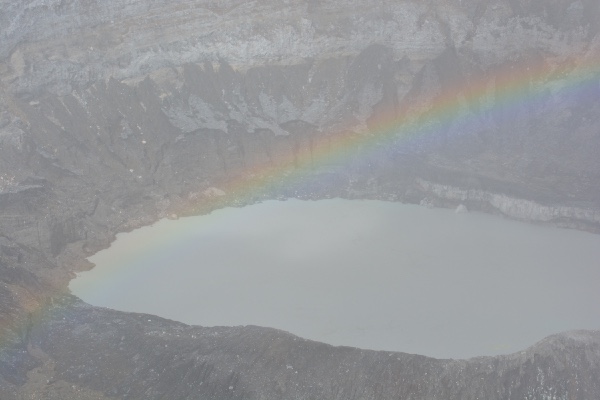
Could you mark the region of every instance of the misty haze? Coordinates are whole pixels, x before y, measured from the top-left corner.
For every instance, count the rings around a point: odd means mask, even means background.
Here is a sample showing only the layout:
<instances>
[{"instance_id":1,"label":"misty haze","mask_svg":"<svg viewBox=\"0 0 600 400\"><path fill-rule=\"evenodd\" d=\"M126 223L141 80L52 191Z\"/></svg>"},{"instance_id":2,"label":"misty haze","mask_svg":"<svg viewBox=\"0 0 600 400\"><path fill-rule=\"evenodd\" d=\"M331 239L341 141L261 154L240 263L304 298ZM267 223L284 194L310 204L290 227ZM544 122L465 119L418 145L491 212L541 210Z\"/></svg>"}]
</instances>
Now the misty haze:
<instances>
[{"instance_id":1,"label":"misty haze","mask_svg":"<svg viewBox=\"0 0 600 400\"><path fill-rule=\"evenodd\" d=\"M522 349L548 335L576 328L599 329L600 236L587 233L522 223L494 216L386 202L333 199L318 201L270 201L245 207L220 209L204 216L165 221L120 236L112 246L89 259L98 265L70 283L71 291L89 303L125 311L144 312L192 324L207 326L252 324L282 329L306 338L337 345L421 354L441 358L458 358L511 353Z\"/></svg>"},{"instance_id":2,"label":"misty haze","mask_svg":"<svg viewBox=\"0 0 600 400\"><path fill-rule=\"evenodd\" d=\"M600 400L600 0L0 0L0 400L210 400Z\"/></svg>"}]
</instances>

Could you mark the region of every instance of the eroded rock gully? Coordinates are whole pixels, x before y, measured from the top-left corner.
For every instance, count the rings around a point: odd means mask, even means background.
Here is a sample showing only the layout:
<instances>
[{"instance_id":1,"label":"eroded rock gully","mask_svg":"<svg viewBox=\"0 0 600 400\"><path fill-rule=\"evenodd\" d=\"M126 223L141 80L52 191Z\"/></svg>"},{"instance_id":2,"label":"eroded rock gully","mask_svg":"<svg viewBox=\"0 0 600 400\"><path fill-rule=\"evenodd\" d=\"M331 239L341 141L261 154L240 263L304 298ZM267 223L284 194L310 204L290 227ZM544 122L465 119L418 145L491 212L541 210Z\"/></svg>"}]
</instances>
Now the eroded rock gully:
<instances>
[{"instance_id":1,"label":"eroded rock gully","mask_svg":"<svg viewBox=\"0 0 600 400\"><path fill-rule=\"evenodd\" d=\"M421 356L333 347L297 338L280 331L255 327L211 328L191 327L151 316L130 314L91 307L64 293L73 271L89 268L84 257L108 245L117 233L147 224L163 217L205 212L222 204L240 205L267 198L374 198L454 207L462 202L470 208L598 232L600 227L600 79L593 68L585 91L568 92L568 73L578 60L595 66L600 52L598 3L594 1L525 1L337 2L83 1L0 1L0 398L5 399L205 398L262 399L600 399L600 332L573 332L550 337L517 354L460 361L431 359ZM465 107L460 112L473 116L468 124L437 120L438 132L393 146L384 141L368 156L336 162L309 164L310 156L344 137L366 135L387 115L427 113L436 98L446 95ZM556 92L540 101L494 111L502 89L497 71L537 64L541 60L567 75L551 76ZM249 194L232 190L214 197L232 181L257 179L256 170L275 171L283 165L306 172L292 184L265 185ZM481 81L486 93L469 102L468 93L454 90ZM534 72L522 79L525 90L540 83Z\"/></svg>"}]
</instances>

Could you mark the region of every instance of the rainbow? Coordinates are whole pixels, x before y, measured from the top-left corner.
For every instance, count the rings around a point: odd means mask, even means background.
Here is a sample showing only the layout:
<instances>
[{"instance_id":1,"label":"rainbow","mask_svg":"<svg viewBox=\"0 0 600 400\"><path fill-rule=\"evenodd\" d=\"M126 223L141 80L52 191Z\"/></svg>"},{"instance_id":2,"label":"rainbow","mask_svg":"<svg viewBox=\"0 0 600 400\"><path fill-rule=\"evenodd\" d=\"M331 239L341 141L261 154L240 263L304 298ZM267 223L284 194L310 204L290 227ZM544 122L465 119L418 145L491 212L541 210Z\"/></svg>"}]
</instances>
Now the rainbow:
<instances>
[{"instance_id":1,"label":"rainbow","mask_svg":"<svg viewBox=\"0 0 600 400\"><path fill-rule=\"evenodd\" d=\"M560 63L552 63L547 60L523 63L488 72L457 83L429 101L426 106L418 109L406 107L402 110L388 110L379 114L368 131L356 132L350 124L330 134L320 134L314 141L310 149L304 149L274 164L264 164L245 169L234 178L218 186L227 194L221 197L202 197L192 204L192 208L205 204L209 210L226 205L234 198L243 201L251 201L260 191L296 182L306 178L318 167L329 165L344 165L358 159L377 156L381 149L396 148L420 141L434 140L445 134L451 126L460 128L452 131L466 131L477 127L479 118L484 114L501 115L506 112L524 107L548 107L554 95L567 96L579 100L591 91L600 93L600 62L589 57L576 56ZM5 334L0 337L0 350L4 351L9 344L19 340L18 335L25 335L31 325L59 311L60 307L29 300L29 296L22 295L16 301L29 314L28 318L18 320L0 315L0 326ZM490 84L492 84L494 100L490 101ZM177 234L168 241L176 240Z\"/></svg>"},{"instance_id":2,"label":"rainbow","mask_svg":"<svg viewBox=\"0 0 600 400\"><path fill-rule=\"evenodd\" d=\"M243 205L267 187L274 189L300 181L322 166L333 165L347 165L354 160L367 159L378 156L382 149L396 149L420 142L434 141L442 137L452 125L454 133L481 129L481 115L502 119L502 115L514 115L514 111L524 107L532 109L539 107L550 109L553 96L568 97L579 100L591 91L600 97L600 61L579 56L555 64L546 60L528 61L483 73L479 76L456 83L428 102L425 107L417 108L405 107L401 110L388 110L380 114L372 123L368 131L356 132L351 124L343 125L334 132L321 133L311 146L274 164L265 163L245 169L235 178L222 183L219 187L229 195L220 200L202 198L199 202L211 202L211 208L228 204L234 196Z\"/></svg>"}]
</instances>

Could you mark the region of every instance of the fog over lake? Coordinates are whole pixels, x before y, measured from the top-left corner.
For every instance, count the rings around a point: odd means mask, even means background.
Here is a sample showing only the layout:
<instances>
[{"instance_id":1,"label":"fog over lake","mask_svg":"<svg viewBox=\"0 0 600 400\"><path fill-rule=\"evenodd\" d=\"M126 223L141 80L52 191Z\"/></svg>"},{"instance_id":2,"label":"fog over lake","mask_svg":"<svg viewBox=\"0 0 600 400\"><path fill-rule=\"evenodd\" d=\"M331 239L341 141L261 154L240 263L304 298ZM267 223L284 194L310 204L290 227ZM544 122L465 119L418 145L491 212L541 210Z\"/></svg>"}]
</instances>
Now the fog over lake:
<instances>
[{"instance_id":1,"label":"fog over lake","mask_svg":"<svg viewBox=\"0 0 600 400\"><path fill-rule=\"evenodd\" d=\"M600 235L512 221L500 217L475 213L456 214L453 210L435 209L390 202L333 199L317 201L268 201L251 206L216 210L209 215L162 221L120 236L111 247L89 258L98 266L70 282L70 291L91 304L120 310L149 313L191 324L207 326L226 325L259 325L282 329L305 338L368 349L410 352L441 358L459 358L510 353L523 349L546 336L570 329L600 329Z\"/></svg>"}]
</instances>

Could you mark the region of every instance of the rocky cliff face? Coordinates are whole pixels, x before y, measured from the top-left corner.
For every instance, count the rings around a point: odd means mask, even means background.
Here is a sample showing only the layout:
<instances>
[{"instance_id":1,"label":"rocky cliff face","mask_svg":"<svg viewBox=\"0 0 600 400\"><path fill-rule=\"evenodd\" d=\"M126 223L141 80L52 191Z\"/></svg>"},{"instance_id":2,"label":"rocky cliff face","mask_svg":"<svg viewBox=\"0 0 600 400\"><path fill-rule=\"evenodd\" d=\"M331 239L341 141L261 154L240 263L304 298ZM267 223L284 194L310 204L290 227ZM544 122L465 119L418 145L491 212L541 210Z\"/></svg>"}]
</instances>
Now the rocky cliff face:
<instances>
[{"instance_id":1,"label":"rocky cliff face","mask_svg":"<svg viewBox=\"0 0 600 400\"><path fill-rule=\"evenodd\" d=\"M573 93L569 73L580 64L596 66L600 51L600 5L595 1L485 1L481 0L288 2L196 1L109 1L34 0L0 2L0 346L0 392L2 398L316 398L547 399L589 399L599 397L598 333L568 334L551 338L518 355L453 363L414 356L332 348L260 328L204 329L88 307L62 294L73 272L90 267L84 257L108 245L116 234L167 216L204 212L222 204L240 204L276 197L318 198L336 196L418 202L424 199L441 207L465 203L471 208L599 232L600 228L600 79L595 68L588 69L585 88ZM249 194L227 189L229 182L256 179L256 171L305 165L319 149L334 146L340 137L365 137L387 115L428 113L439 96L451 96L469 123L432 118L424 129L438 129L415 140L371 142L371 152L343 162L331 160L305 169L293 185L280 181ZM551 73L543 76L523 73L524 90L544 84L550 94L514 107L494 108L502 97L501 72L542 62ZM477 82L485 91L472 102L468 92L453 89Z\"/></svg>"}]
</instances>

